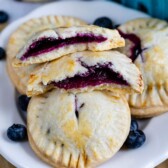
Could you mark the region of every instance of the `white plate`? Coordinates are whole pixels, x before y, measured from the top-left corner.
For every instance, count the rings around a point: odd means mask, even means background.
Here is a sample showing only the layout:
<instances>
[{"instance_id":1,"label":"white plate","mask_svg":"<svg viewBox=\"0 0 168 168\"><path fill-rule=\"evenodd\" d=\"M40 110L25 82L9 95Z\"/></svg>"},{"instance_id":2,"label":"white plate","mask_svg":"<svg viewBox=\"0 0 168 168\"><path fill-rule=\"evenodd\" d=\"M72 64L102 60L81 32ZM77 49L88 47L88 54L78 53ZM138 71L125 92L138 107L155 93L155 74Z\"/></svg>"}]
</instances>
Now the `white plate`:
<instances>
[{"instance_id":1,"label":"white plate","mask_svg":"<svg viewBox=\"0 0 168 168\"><path fill-rule=\"evenodd\" d=\"M9 161L17 167L26 168L45 168L50 167L42 162L33 152L29 146L28 142L20 143L16 143L9 140L6 135L6 131L8 127L14 123L23 123L16 108L14 99L15 93L14 88L11 83L8 77L5 67L5 62L0 61L0 66L0 129L0 153ZM128 150L120 151L111 159L107 162L100 166L100 168L112 168L110 167L119 168L150 168L155 166L167 158L168 158L168 136L167 132L168 128L168 113L152 119L140 122L141 126L147 137L147 141L141 148L134 150ZM111 2L84 2L70 1L68 2L57 2L46 5L36 10L27 16L13 23L6 28L2 33L0 37L0 46L5 47L7 41L10 34L16 29L18 25L31 18L38 17L44 15L56 14L59 15L69 15L78 17L83 19L90 23L92 23L97 18L101 16L107 16L111 18L116 24L123 23L128 20L140 17L146 17L148 16L140 12L129 9Z\"/></svg>"}]
</instances>

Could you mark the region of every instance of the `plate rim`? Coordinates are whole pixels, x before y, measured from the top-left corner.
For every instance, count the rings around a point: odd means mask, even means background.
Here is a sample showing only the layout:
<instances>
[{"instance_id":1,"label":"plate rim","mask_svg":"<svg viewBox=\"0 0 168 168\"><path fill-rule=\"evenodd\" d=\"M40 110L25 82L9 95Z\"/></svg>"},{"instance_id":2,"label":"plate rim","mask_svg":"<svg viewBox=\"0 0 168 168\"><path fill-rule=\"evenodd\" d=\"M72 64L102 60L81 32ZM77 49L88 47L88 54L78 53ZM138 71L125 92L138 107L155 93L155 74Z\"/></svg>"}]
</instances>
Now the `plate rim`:
<instances>
[{"instance_id":1,"label":"plate rim","mask_svg":"<svg viewBox=\"0 0 168 168\"><path fill-rule=\"evenodd\" d=\"M135 9L131 9L121 5L114 2L106 1L91 1L89 2L85 1L87 2L82 1L80 2L76 0L77 1L71 1L67 2L67 1L52 2L41 6L36 8L36 9L32 11L28 14L23 17L22 17L19 19L18 19L7 26L0 34L0 38L12 27L13 27L13 25L17 24L19 25L29 19L32 18L33 14L40 12L43 8L47 8L52 5L55 4L61 3L62 4L67 3L65 4L70 3L87 3L89 6L89 3L104 3L102 4L106 3L112 5L112 4L117 5L117 6L126 10L132 11L137 13L142 14L146 17L149 17L149 15L142 13L144 12L133 10ZM20 165L16 162L18 161L13 160L7 155L3 151L3 149L2 151L0 147L0 154L7 160L14 165L18 167L20 167ZM152 167L155 164L156 165L160 163L167 158L168 158L168 152L166 155L162 156L163 157L157 160L158 161L153 162ZM6 46L6 43L0 41L0 46ZM18 27L17 25L16 29ZM12 33L11 31L10 33Z\"/></svg>"}]
</instances>

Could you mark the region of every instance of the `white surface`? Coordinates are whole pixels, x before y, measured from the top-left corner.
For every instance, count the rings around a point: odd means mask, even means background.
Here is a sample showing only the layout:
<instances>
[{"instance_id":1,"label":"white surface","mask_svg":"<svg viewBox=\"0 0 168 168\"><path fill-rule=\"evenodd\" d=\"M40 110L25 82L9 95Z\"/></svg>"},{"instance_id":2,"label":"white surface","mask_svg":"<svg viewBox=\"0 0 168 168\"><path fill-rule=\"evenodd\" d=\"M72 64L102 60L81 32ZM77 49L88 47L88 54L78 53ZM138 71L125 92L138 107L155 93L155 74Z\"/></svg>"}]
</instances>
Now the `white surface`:
<instances>
[{"instance_id":1,"label":"white surface","mask_svg":"<svg viewBox=\"0 0 168 168\"><path fill-rule=\"evenodd\" d=\"M141 121L141 127L144 131L147 137L147 140L143 147L135 150L122 150L115 155L112 159L100 166L100 168L136 168L150 168L155 166L161 162L168 157L168 136L167 132L168 128L168 113L157 117L150 120ZM19 143L11 142L6 136L6 131L8 127L14 123L23 123L17 111L14 99L14 89L7 75L5 67L5 62L0 62L0 81L1 79L0 88L0 152L6 159L12 163L17 167L22 168L47 168L48 166L37 158L33 152L30 148L27 142L23 143ZM5 46L8 38L10 34L18 25L32 17L36 17L48 14L69 15L79 17L91 23L99 16L107 16L111 18L115 23L122 23L128 20L139 17L145 17L147 16L139 12L128 9L110 2L55 2L47 5L38 9L26 17L13 23L3 31L0 37L0 46Z\"/></svg>"},{"instance_id":2,"label":"white surface","mask_svg":"<svg viewBox=\"0 0 168 168\"><path fill-rule=\"evenodd\" d=\"M9 15L10 16L9 19L10 24L13 20L14 21L19 18L24 16L34 9L40 6L44 5L44 3L25 3L13 0L0 0L0 10L6 11Z\"/></svg>"}]
</instances>

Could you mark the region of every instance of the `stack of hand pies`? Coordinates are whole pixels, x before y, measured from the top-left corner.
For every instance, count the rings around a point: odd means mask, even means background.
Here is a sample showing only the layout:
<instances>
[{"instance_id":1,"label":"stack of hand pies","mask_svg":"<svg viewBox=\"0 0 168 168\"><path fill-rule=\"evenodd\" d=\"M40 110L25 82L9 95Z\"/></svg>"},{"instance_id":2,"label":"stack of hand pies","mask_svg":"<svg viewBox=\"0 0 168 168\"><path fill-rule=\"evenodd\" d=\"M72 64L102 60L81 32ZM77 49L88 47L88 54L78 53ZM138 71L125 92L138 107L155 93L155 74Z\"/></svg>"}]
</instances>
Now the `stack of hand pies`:
<instances>
[{"instance_id":1,"label":"stack of hand pies","mask_svg":"<svg viewBox=\"0 0 168 168\"><path fill-rule=\"evenodd\" d=\"M79 168L90 167L94 167L111 158L122 146L129 132L130 126L130 110L125 95L131 94L137 95L143 91L143 83L141 74L139 70L126 55L114 50L125 45L124 39L120 35L117 30L112 30L91 25L87 25L84 21L72 17L58 16L46 16L39 18L30 20L22 25L11 35L7 50L7 68L11 79L19 92L32 97L28 109L28 113L27 124L29 141L32 148L37 155L44 161L54 167L67 167L71 168L75 167Z\"/></svg>"}]
</instances>

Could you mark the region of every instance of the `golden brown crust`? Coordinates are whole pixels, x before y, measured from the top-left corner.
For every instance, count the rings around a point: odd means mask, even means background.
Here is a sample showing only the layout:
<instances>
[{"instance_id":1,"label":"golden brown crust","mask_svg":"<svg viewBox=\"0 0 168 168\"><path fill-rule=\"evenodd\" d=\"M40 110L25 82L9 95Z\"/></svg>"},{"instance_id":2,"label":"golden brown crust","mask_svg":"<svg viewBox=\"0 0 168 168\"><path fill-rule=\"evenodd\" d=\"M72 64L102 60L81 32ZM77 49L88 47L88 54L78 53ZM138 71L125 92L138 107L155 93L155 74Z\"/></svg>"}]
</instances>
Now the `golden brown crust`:
<instances>
[{"instance_id":1,"label":"golden brown crust","mask_svg":"<svg viewBox=\"0 0 168 168\"><path fill-rule=\"evenodd\" d=\"M145 87L143 92L141 95L135 94L129 96L128 100L131 108L132 114L139 118L143 118L155 116L167 111L168 101L168 65L167 67L168 61L168 49L167 51L168 40L167 36L168 30L168 23L164 21L158 19L150 18L141 18L143 19L138 19L130 21L124 24L119 27L120 31L124 32L124 33L128 34L132 33L139 37L141 42L141 52L135 60L134 62L141 72L143 77ZM126 42L126 46L120 51L129 56L131 52L130 46L133 45L131 41L127 39Z\"/></svg>"},{"instance_id":2,"label":"golden brown crust","mask_svg":"<svg viewBox=\"0 0 168 168\"><path fill-rule=\"evenodd\" d=\"M82 25L86 24L85 22L79 19L73 17L65 16L44 16L42 17L29 20L21 25L18 28L15 32L13 32L9 39L9 41L7 47L7 69L12 82L20 93L25 94L26 94L26 88L29 76L32 71L33 68L34 70L35 65L26 67L21 67L17 68L17 69L12 66L12 63L14 58L17 54L20 49L24 46L26 42L32 35L34 33L47 28L60 27L64 26L66 27L74 25Z\"/></svg>"},{"instance_id":3,"label":"golden brown crust","mask_svg":"<svg viewBox=\"0 0 168 168\"><path fill-rule=\"evenodd\" d=\"M16 74L15 72L14 74L12 67L7 60L6 67L7 71L10 78L17 90L20 94L25 94L26 92L25 88L23 84L20 84L19 80L18 82L18 78Z\"/></svg>"},{"instance_id":4,"label":"golden brown crust","mask_svg":"<svg viewBox=\"0 0 168 168\"><path fill-rule=\"evenodd\" d=\"M123 144L129 132L130 126L130 111L126 99L117 97L108 92L104 92L96 91L88 93L73 94L57 90L53 90L45 94L31 98L31 100L28 109L28 134L31 147L40 158L51 165L57 167L68 167L72 168L76 167L81 168L87 168L94 167L109 159L118 151ZM78 118L76 115L75 109L78 108ZM97 101L90 101L94 99Z\"/></svg>"},{"instance_id":5,"label":"golden brown crust","mask_svg":"<svg viewBox=\"0 0 168 168\"><path fill-rule=\"evenodd\" d=\"M127 81L128 85L123 85L112 83L104 83L94 86L84 86L86 87L68 89L66 90L73 92L82 92L96 90L108 90L113 91L116 93L130 93L134 92L141 93L143 90L143 83L140 72L130 59L129 59L124 55L116 51L93 52L89 51L85 51L83 52L79 52L67 55L51 62L44 64L36 69L30 76L27 88L27 95L30 96L36 95L44 93L52 88L58 88L50 83L54 82L59 82L67 79L68 78L72 78L78 74L85 74L89 72L89 68L88 70L87 67L103 65L101 66L107 65L109 69L121 75L125 81Z\"/></svg>"},{"instance_id":6,"label":"golden brown crust","mask_svg":"<svg viewBox=\"0 0 168 168\"><path fill-rule=\"evenodd\" d=\"M32 138L30 133L29 132L28 130L27 134L28 132L28 140L31 147L37 156L43 161L55 168L65 168L63 167L55 167L55 164L51 162L53 161L50 160L50 157L49 159L47 155L46 157L46 154L39 151L34 142Z\"/></svg>"},{"instance_id":7,"label":"golden brown crust","mask_svg":"<svg viewBox=\"0 0 168 168\"><path fill-rule=\"evenodd\" d=\"M149 118L154 117L158 115L162 114L168 111L168 105L163 105L165 106L156 106L144 108L138 109L130 107L131 109L131 114L136 118Z\"/></svg>"},{"instance_id":8,"label":"golden brown crust","mask_svg":"<svg viewBox=\"0 0 168 168\"><path fill-rule=\"evenodd\" d=\"M74 26L66 28L61 28L47 29L43 31L37 33L27 41L27 43L19 52L16 56L15 60L14 58L13 66L23 66L33 64L42 63L56 59L57 59L65 55L77 52L89 50L90 51L101 51L110 50L114 48L122 47L126 44L124 40L120 35L117 30L113 30L91 25L83 25L81 26ZM69 45L56 48L51 51L36 55L33 55L23 60L21 60L22 57L33 43L39 39L44 38L62 39L66 39L74 37L78 35L79 34L92 34L95 36L100 36L104 38L105 38L105 40L101 42L93 42L77 43Z\"/></svg>"}]
</instances>

